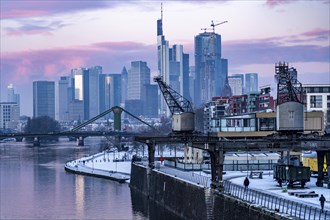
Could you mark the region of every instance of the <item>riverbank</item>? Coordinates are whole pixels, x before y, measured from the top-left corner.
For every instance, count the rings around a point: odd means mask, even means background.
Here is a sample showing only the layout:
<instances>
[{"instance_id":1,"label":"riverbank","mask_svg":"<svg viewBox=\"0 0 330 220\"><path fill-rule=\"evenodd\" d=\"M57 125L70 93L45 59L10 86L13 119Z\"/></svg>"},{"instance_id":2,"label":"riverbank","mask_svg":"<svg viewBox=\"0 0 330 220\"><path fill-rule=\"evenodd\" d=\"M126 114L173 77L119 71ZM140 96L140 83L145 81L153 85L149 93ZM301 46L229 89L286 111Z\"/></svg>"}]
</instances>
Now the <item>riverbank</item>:
<instances>
[{"instance_id":1,"label":"riverbank","mask_svg":"<svg viewBox=\"0 0 330 220\"><path fill-rule=\"evenodd\" d=\"M111 152L103 151L103 152L89 156L86 156L79 159L70 161L65 163L64 169L68 172L104 178L108 179L122 183L128 182L130 178L131 160L129 156L124 152Z\"/></svg>"}]
</instances>

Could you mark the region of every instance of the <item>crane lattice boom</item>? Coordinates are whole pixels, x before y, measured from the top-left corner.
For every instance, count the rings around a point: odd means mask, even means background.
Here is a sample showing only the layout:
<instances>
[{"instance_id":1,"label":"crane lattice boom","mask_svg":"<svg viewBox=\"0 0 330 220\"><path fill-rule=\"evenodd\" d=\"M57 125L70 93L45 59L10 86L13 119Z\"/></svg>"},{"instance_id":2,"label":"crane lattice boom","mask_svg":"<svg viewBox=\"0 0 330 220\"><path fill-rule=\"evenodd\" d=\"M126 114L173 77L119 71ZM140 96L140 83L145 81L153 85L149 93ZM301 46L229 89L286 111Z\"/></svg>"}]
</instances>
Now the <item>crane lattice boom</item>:
<instances>
[{"instance_id":1,"label":"crane lattice boom","mask_svg":"<svg viewBox=\"0 0 330 220\"><path fill-rule=\"evenodd\" d=\"M175 114L179 114L185 112L193 112L193 109L191 104L190 101L185 98L177 92L164 82L162 81L161 77L156 77L155 76L154 81L158 83L159 87L170 110L172 115Z\"/></svg>"}]
</instances>

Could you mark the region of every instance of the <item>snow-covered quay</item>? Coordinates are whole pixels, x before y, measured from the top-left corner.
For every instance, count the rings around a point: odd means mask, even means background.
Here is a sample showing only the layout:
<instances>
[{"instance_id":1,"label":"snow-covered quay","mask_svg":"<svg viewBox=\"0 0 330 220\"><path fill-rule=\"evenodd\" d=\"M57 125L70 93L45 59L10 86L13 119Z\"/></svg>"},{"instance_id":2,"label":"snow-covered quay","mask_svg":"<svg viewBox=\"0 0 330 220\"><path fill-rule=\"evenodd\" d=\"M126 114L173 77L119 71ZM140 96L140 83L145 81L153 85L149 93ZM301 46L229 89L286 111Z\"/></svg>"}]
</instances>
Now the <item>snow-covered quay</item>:
<instances>
[{"instance_id":1,"label":"snow-covered quay","mask_svg":"<svg viewBox=\"0 0 330 220\"><path fill-rule=\"evenodd\" d=\"M325 187L317 187L315 184L316 178L311 178L311 182L307 182L304 189L299 188L287 189L285 186L281 187L273 179L272 171L263 171L263 175L262 179L256 178L254 179L250 178L250 184L247 192L243 186L244 178L248 176L248 172L232 171L227 171L224 177L225 193L252 204L266 208L275 212L281 212L286 218L294 218L298 217L301 219L330 219L330 190ZM74 160L66 163L65 169L73 172L107 178L120 182L125 182L129 181L131 170L131 157L124 152L104 152ZM209 172L197 171L184 171L166 166L158 161L156 161L156 167L155 172L159 172L177 179L182 180L203 188L209 188L211 176ZM324 209L324 213L321 214L319 198L322 193L326 199ZM297 197L303 193L312 193L318 195L314 197ZM146 167L147 163L141 163L141 165Z\"/></svg>"},{"instance_id":2,"label":"snow-covered quay","mask_svg":"<svg viewBox=\"0 0 330 220\"><path fill-rule=\"evenodd\" d=\"M130 177L131 161L128 157L126 159L124 153L113 152L112 157L110 157L109 153L105 151L94 155L84 157L77 160L70 161L65 164L65 170L72 173L88 175L105 178L120 182L121 183L128 181Z\"/></svg>"}]
</instances>

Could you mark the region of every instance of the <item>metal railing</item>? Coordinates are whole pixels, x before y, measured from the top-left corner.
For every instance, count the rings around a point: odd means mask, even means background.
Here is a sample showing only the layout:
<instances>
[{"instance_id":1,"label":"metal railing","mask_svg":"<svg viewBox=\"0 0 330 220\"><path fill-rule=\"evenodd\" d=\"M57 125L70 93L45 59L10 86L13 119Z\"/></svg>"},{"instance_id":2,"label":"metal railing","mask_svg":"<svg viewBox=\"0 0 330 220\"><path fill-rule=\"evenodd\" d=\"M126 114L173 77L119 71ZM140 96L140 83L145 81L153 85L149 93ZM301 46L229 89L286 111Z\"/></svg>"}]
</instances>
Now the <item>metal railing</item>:
<instances>
[{"instance_id":1,"label":"metal railing","mask_svg":"<svg viewBox=\"0 0 330 220\"><path fill-rule=\"evenodd\" d=\"M283 213L287 215L292 217L296 217L300 219L319 220L330 220L330 212L327 210L321 211L321 209L303 203L297 202L287 199L272 195L238 185L231 182L226 179L223 183L223 187L224 193L250 203L260 205L263 207L276 212Z\"/></svg>"}]
</instances>

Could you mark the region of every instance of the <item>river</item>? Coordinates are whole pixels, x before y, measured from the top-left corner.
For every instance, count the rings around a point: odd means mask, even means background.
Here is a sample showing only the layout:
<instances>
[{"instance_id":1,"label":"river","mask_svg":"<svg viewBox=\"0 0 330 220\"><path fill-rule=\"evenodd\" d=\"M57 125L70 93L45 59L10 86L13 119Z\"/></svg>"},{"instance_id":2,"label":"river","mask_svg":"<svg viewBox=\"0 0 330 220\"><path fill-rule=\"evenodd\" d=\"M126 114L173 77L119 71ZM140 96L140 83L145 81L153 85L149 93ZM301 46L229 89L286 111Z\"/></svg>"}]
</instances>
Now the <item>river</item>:
<instances>
[{"instance_id":1,"label":"river","mask_svg":"<svg viewBox=\"0 0 330 220\"><path fill-rule=\"evenodd\" d=\"M64 165L66 161L76 159L99 152L100 147L98 139L86 139L84 147L78 147L76 143L63 140L57 143L47 144L43 144L37 148L24 142L12 142L0 143L0 220L33 219L100 219L135 219L139 220L154 219L178 219L177 217L151 202L138 193L131 190L127 183L121 184L105 179L68 173L64 169Z\"/></svg>"}]
</instances>

